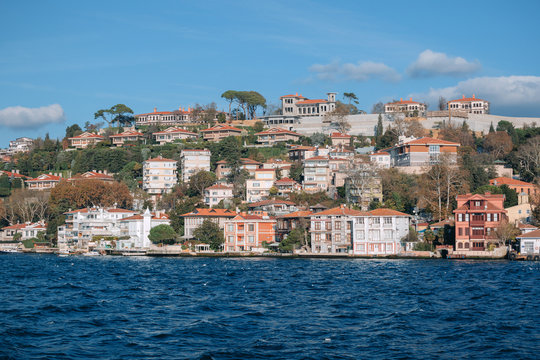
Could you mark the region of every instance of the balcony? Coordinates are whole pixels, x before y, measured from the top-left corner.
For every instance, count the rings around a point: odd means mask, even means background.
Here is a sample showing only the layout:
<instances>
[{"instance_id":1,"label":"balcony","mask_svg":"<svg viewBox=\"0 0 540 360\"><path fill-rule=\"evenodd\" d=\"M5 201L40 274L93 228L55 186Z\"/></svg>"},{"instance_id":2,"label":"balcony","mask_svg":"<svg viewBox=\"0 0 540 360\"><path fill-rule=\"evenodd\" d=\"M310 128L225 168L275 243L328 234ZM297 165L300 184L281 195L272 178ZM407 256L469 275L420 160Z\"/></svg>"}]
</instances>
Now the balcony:
<instances>
[{"instance_id":1,"label":"balcony","mask_svg":"<svg viewBox=\"0 0 540 360\"><path fill-rule=\"evenodd\" d=\"M482 241L485 237L485 234L483 233L481 234L472 234L470 235L470 239L482 239Z\"/></svg>"},{"instance_id":2,"label":"balcony","mask_svg":"<svg viewBox=\"0 0 540 360\"><path fill-rule=\"evenodd\" d=\"M470 222L470 226L476 227L475 226L483 227L485 223L485 220L483 219L474 219L476 220L471 219Z\"/></svg>"}]
</instances>

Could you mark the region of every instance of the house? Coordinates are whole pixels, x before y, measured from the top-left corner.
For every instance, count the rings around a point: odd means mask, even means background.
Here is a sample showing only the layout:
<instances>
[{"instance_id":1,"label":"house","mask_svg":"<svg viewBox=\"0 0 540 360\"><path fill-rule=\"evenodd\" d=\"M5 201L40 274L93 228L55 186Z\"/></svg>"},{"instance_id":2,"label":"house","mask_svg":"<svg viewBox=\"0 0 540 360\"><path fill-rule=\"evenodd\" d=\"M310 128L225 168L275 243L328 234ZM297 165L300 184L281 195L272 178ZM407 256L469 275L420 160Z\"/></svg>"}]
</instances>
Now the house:
<instances>
[{"instance_id":1,"label":"house","mask_svg":"<svg viewBox=\"0 0 540 360\"><path fill-rule=\"evenodd\" d=\"M538 230L538 227L534 226L533 225L520 222L518 222L516 226L522 235L530 232L533 231Z\"/></svg>"},{"instance_id":2,"label":"house","mask_svg":"<svg viewBox=\"0 0 540 360\"><path fill-rule=\"evenodd\" d=\"M381 208L367 212L350 209L343 206L315 213L310 216L311 249L315 253L336 253L362 255L396 255L402 251L401 240L408 235L410 219L409 215L394 210Z\"/></svg>"},{"instance_id":3,"label":"house","mask_svg":"<svg viewBox=\"0 0 540 360\"><path fill-rule=\"evenodd\" d=\"M251 214L241 213L231 219L225 221L224 226L224 237L225 235L224 251L229 252L256 251L262 252L264 243L269 244L276 242L277 238L276 227L276 219L267 215L264 211L257 214Z\"/></svg>"},{"instance_id":4,"label":"house","mask_svg":"<svg viewBox=\"0 0 540 360\"><path fill-rule=\"evenodd\" d=\"M520 235L515 238L520 240L520 253L523 254L534 255L536 260L538 260L538 256L540 256L540 230L535 230Z\"/></svg>"},{"instance_id":5,"label":"house","mask_svg":"<svg viewBox=\"0 0 540 360\"><path fill-rule=\"evenodd\" d=\"M298 145L296 146L292 146L290 150L288 152L289 159L292 161L303 161L308 158L310 158L316 156L317 151L317 147L309 146Z\"/></svg>"},{"instance_id":6,"label":"house","mask_svg":"<svg viewBox=\"0 0 540 360\"><path fill-rule=\"evenodd\" d=\"M341 187L345 185L345 179L349 176L348 174L351 169L353 165L351 160L343 158L328 157L328 161L330 173L330 180L329 184L332 188Z\"/></svg>"},{"instance_id":7,"label":"house","mask_svg":"<svg viewBox=\"0 0 540 360\"><path fill-rule=\"evenodd\" d=\"M167 214L158 211L150 213L148 207L143 214L138 214L126 217L119 220L120 226L124 232L127 230L127 235L130 239L120 240L119 239L117 247L122 249L129 248L149 248L151 245L151 241L148 237L152 228L159 225L170 225L170 220Z\"/></svg>"},{"instance_id":8,"label":"house","mask_svg":"<svg viewBox=\"0 0 540 360\"><path fill-rule=\"evenodd\" d=\"M276 218L277 224L277 234L279 241L283 241L286 237L292 230L299 229L307 231L308 234L310 230L310 216L313 215L313 212L309 210L301 210L277 216Z\"/></svg>"},{"instance_id":9,"label":"house","mask_svg":"<svg viewBox=\"0 0 540 360\"><path fill-rule=\"evenodd\" d=\"M203 139L209 141L218 142L229 136L241 136L244 132L244 130L224 124L219 124L212 127L205 129L199 131L203 134Z\"/></svg>"},{"instance_id":10,"label":"house","mask_svg":"<svg viewBox=\"0 0 540 360\"><path fill-rule=\"evenodd\" d=\"M116 146L121 146L125 144L127 142L135 142L144 140L144 134L140 132L133 130L128 130L121 133L113 135L109 135L112 140L112 144Z\"/></svg>"},{"instance_id":11,"label":"house","mask_svg":"<svg viewBox=\"0 0 540 360\"><path fill-rule=\"evenodd\" d=\"M177 184L177 161L175 160L163 158L161 155L155 158L149 159L143 162L143 189L149 194L155 196L159 196L164 193L170 192L173 187Z\"/></svg>"},{"instance_id":12,"label":"house","mask_svg":"<svg viewBox=\"0 0 540 360\"><path fill-rule=\"evenodd\" d=\"M274 184L278 191L277 194L279 196L287 196L291 193L300 191L302 189L302 185L292 179L286 177L275 181Z\"/></svg>"},{"instance_id":13,"label":"house","mask_svg":"<svg viewBox=\"0 0 540 360\"><path fill-rule=\"evenodd\" d=\"M327 191L331 180L331 176L329 164L329 156L315 156L310 158L309 158L304 161L304 180L303 185L304 191L312 193L322 191Z\"/></svg>"},{"instance_id":14,"label":"house","mask_svg":"<svg viewBox=\"0 0 540 360\"><path fill-rule=\"evenodd\" d=\"M248 204L248 206L250 213L263 211L273 216L277 215L281 215L297 211L298 210L297 205L293 202L285 200L273 199L266 199L268 200L263 200L253 203Z\"/></svg>"},{"instance_id":15,"label":"house","mask_svg":"<svg viewBox=\"0 0 540 360\"><path fill-rule=\"evenodd\" d=\"M236 212L226 209L207 209L197 208L191 212L181 215L184 219L184 239L192 239L194 230L202 224L206 219L210 219L215 223L219 225L220 229L224 228L225 221L234 218L237 214Z\"/></svg>"},{"instance_id":16,"label":"house","mask_svg":"<svg viewBox=\"0 0 540 360\"><path fill-rule=\"evenodd\" d=\"M427 109L427 104L418 102L411 99L407 100L403 100L401 97L400 100L391 102L385 104L384 108L386 114L394 114L398 113L403 114L407 117L414 117L423 116Z\"/></svg>"},{"instance_id":17,"label":"house","mask_svg":"<svg viewBox=\"0 0 540 360\"><path fill-rule=\"evenodd\" d=\"M375 165L380 168L390 168L391 166L391 157L389 152L380 150L369 155L369 158L371 162Z\"/></svg>"},{"instance_id":18,"label":"house","mask_svg":"<svg viewBox=\"0 0 540 360\"><path fill-rule=\"evenodd\" d=\"M134 116L136 120L136 127L154 125L158 126L169 125L175 125L187 123L191 121L192 109L188 107L187 110L180 106L179 109L174 111L157 111L157 108L154 108L154 111L150 113L138 114Z\"/></svg>"},{"instance_id":19,"label":"house","mask_svg":"<svg viewBox=\"0 0 540 360\"><path fill-rule=\"evenodd\" d=\"M336 93L330 91L327 95L327 99L308 99L296 93L295 95L285 95L280 97L282 104L282 112L283 116L322 116L334 110L336 105Z\"/></svg>"},{"instance_id":20,"label":"house","mask_svg":"<svg viewBox=\"0 0 540 360\"><path fill-rule=\"evenodd\" d=\"M12 181L15 179L19 179L22 183L24 187L24 181L32 179L31 178L31 177L23 175L20 174L20 170L7 171L5 170L0 170L0 176L6 176Z\"/></svg>"},{"instance_id":21,"label":"house","mask_svg":"<svg viewBox=\"0 0 540 360\"><path fill-rule=\"evenodd\" d=\"M515 191L518 195L524 193L530 196L534 196L539 192L539 188L534 184L514 179L506 177L499 177L489 180L490 185L498 186L507 185L511 189Z\"/></svg>"},{"instance_id":22,"label":"house","mask_svg":"<svg viewBox=\"0 0 540 360\"><path fill-rule=\"evenodd\" d=\"M275 180L276 182L276 174L274 169L258 169L254 171L254 179L250 179L246 180L246 201L249 203L256 202L264 199L270 196L270 190L274 185Z\"/></svg>"},{"instance_id":23,"label":"house","mask_svg":"<svg viewBox=\"0 0 540 360\"><path fill-rule=\"evenodd\" d=\"M93 170L94 171L89 171L82 174L78 174L72 177L67 179L67 181L71 182L83 180L97 180L105 182L114 182L115 180L113 176L108 174L109 173L105 170L101 171L97 171Z\"/></svg>"},{"instance_id":24,"label":"house","mask_svg":"<svg viewBox=\"0 0 540 360\"><path fill-rule=\"evenodd\" d=\"M350 135L342 133L336 132L335 132L330 135L332 146L350 146L352 137Z\"/></svg>"},{"instance_id":25,"label":"house","mask_svg":"<svg viewBox=\"0 0 540 360\"><path fill-rule=\"evenodd\" d=\"M58 227L58 246L60 249L75 248L88 250L99 246L98 239L105 238L113 238L128 237L128 231L121 227L119 222L123 219L134 215L138 212L130 210L115 208L116 207L108 208L96 207L98 208L86 208L69 211L63 214L66 216L65 224ZM108 240L107 245L112 248L113 246L112 240Z\"/></svg>"},{"instance_id":26,"label":"house","mask_svg":"<svg viewBox=\"0 0 540 360\"><path fill-rule=\"evenodd\" d=\"M490 105L488 101L476 98L474 93L472 97L468 98L463 95L461 99L452 100L448 101L447 105L448 111L463 111L474 114L489 114L489 109Z\"/></svg>"},{"instance_id":27,"label":"house","mask_svg":"<svg viewBox=\"0 0 540 360\"><path fill-rule=\"evenodd\" d=\"M240 158L240 169L248 171L250 177L255 177L255 170L262 168L263 164L259 162L252 159L246 158ZM231 170L226 160L221 160L216 163L216 169L215 173L218 180L221 180L229 176Z\"/></svg>"},{"instance_id":28,"label":"house","mask_svg":"<svg viewBox=\"0 0 540 360\"><path fill-rule=\"evenodd\" d=\"M295 132L284 129L282 128L274 127L267 130L253 134L257 136L257 142L258 142L264 145L271 146L280 142L297 141L301 138L301 135Z\"/></svg>"},{"instance_id":29,"label":"house","mask_svg":"<svg viewBox=\"0 0 540 360\"><path fill-rule=\"evenodd\" d=\"M483 195L477 194L458 195L456 198L457 202L457 208L453 211L455 215L455 238L456 240L455 249L461 251L483 251L487 248L488 242L495 237L495 231L502 221L507 218L506 211L503 206L505 197L503 194L493 194L487 193Z\"/></svg>"},{"instance_id":30,"label":"house","mask_svg":"<svg viewBox=\"0 0 540 360\"><path fill-rule=\"evenodd\" d=\"M20 241L27 240L27 239L36 238L39 231L45 233L47 229L47 224L43 221L39 221L34 223L29 222L10 225L5 227L0 230L0 241L6 242L13 241L15 234L20 233L21 235Z\"/></svg>"},{"instance_id":31,"label":"house","mask_svg":"<svg viewBox=\"0 0 540 360\"><path fill-rule=\"evenodd\" d=\"M75 148L78 149L83 149L89 147L87 146L92 146L104 140L103 136L88 132L85 132L81 134L80 135L68 138L69 144L70 146Z\"/></svg>"},{"instance_id":32,"label":"house","mask_svg":"<svg viewBox=\"0 0 540 360\"><path fill-rule=\"evenodd\" d=\"M189 182L191 176L200 171L210 171L210 164L211 152L207 149L185 149L181 151L181 155L180 164L182 173L181 178L183 182Z\"/></svg>"},{"instance_id":33,"label":"house","mask_svg":"<svg viewBox=\"0 0 540 360\"><path fill-rule=\"evenodd\" d=\"M204 189L204 200L205 204L211 207L217 206L221 202L225 202L233 198L233 186L225 184L216 184L211 186Z\"/></svg>"},{"instance_id":34,"label":"house","mask_svg":"<svg viewBox=\"0 0 540 360\"><path fill-rule=\"evenodd\" d=\"M281 177L288 177L289 175L292 164L291 162L286 161L279 159L271 159L262 164L262 168L265 169L276 169L276 173L280 172Z\"/></svg>"},{"instance_id":35,"label":"house","mask_svg":"<svg viewBox=\"0 0 540 360\"><path fill-rule=\"evenodd\" d=\"M33 179L26 180L26 187L31 190L49 190L55 187L63 178L58 174L42 174L37 177Z\"/></svg>"},{"instance_id":36,"label":"house","mask_svg":"<svg viewBox=\"0 0 540 360\"><path fill-rule=\"evenodd\" d=\"M152 133L158 143L161 145L174 142L178 140L183 140L190 139L195 140L198 138L198 134L178 127L170 127L166 129L167 130Z\"/></svg>"},{"instance_id":37,"label":"house","mask_svg":"<svg viewBox=\"0 0 540 360\"><path fill-rule=\"evenodd\" d=\"M21 137L11 141L9 143L8 153L12 155L17 153L24 152L28 152L32 149L34 141L33 139L26 137Z\"/></svg>"},{"instance_id":38,"label":"house","mask_svg":"<svg viewBox=\"0 0 540 360\"><path fill-rule=\"evenodd\" d=\"M529 196L524 192L518 194L518 203L517 205L505 208L507 212L508 221L513 224L519 221L531 222L532 207L529 201Z\"/></svg>"},{"instance_id":39,"label":"house","mask_svg":"<svg viewBox=\"0 0 540 360\"><path fill-rule=\"evenodd\" d=\"M383 196L382 181L381 177L372 171L367 169L364 171L360 166L355 171L350 173L346 178L344 183L345 189L345 196L347 200L347 203L355 204L359 206L362 210L367 211L372 202L382 202Z\"/></svg>"},{"instance_id":40,"label":"house","mask_svg":"<svg viewBox=\"0 0 540 360\"><path fill-rule=\"evenodd\" d=\"M439 163L441 157L445 155L450 163L457 163L457 151L460 145L459 143L427 137L420 138L419 139L400 137L398 144L392 148L385 150L390 154L392 167L423 167Z\"/></svg>"}]
</instances>

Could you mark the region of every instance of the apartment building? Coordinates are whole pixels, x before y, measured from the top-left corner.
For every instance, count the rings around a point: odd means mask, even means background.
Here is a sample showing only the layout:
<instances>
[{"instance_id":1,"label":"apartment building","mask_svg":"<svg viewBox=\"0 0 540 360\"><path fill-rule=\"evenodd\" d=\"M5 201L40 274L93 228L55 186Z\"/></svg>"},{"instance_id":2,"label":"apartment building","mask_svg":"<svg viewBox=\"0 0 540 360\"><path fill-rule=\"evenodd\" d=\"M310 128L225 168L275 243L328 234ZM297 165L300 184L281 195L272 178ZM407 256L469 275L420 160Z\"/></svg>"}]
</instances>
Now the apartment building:
<instances>
[{"instance_id":1,"label":"apartment building","mask_svg":"<svg viewBox=\"0 0 540 360\"><path fill-rule=\"evenodd\" d=\"M335 110L337 93L329 92L327 95L327 99L308 99L297 93L294 95L285 95L280 97L282 104L282 112L283 116L322 116L329 112Z\"/></svg>"},{"instance_id":2,"label":"apartment building","mask_svg":"<svg viewBox=\"0 0 540 360\"><path fill-rule=\"evenodd\" d=\"M6 151L10 154L14 154L22 152L28 152L32 149L34 140L30 138L26 137L21 137L11 141L9 143L9 147Z\"/></svg>"},{"instance_id":3,"label":"apartment building","mask_svg":"<svg viewBox=\"0 0 540 360\"><path fill-rule=\"evenodd\" d=\"M344 182L345 190L345 195L348 203L357 205L364 211L369 210L369 205L373 202L382 202L383 199L382 178L372 171L368 169L362 172L362 168L358 168L355 172L347 177Z\"/></svg>"},{"instance_id":4,"label":"apartment building","mask_svg":"<svg viewBox=\"0 0 540 360\"><path fill-rule=\"evenodd\" d=\"M152 133L153 136L160 145L174 142L178 140L184 140L189 139L196 140L199 136L198 134L178 127L170 127L165 130L157 132Z\"/></svg>"},{"instance_id":5,"label":"apartment building","mask_svg":"<svg viewBox=\"0 0 540 360\"><path fill-rule=\"evenodd\" d=\"M258 169L254 171L254 179L250 179L246 180L246 201L249 203L260 201L270 196L270 190L274 185L275 180L276 182L276 174L274 169Z\"/></svg>"},{"instance_id":6,"label":"apartment building","mask_svg":"<svg viewBox=\"0 0 540 360\"><path fill-rule=\"evenodd\" d=\"M331 175L328 156L316 156L309 158L304 161L304 180L303 185L304 191L308 192L312 192L326 191L329 189L329 185L331 181Z\"/></svg>"},{"instance_id":7,"label":"apartment building","mask_svg":"<svg viewBox=\"0 0 540 360\"><path fill-rule=\"evenodd\" d=\"M94 133L86 132L81 133L83 134L69 138L68 139L69 145L77 149L83 149L96 144L106 139L102 136Z\"/></svg>"},{"instance_id":8,"label":"apartment building","mask_svg":"<svg viewBox=\"0 0 540 360\"><path fill-rule=\"evenodd\" d=\"M247 158L240 158L240 169L244 170L248 172L250 177L255 177L255 170L262 168L263 164L260 162ZM221 160L216 163L216 169L215 173L218 180L221 180L229 176L231 169L229 165L226 160Z\"/></svg>"},{"instance_id":9,"label":"apartment building","mask_svg":"<svg viewBox=\"0 0 540 360\"><path fill-rule=\"evenodd\" d=\"M292 146L290 150L288 152L289 159L292 161L303 161L306 159L311 158L317 155L317 147L309 146L298 145L296 146Z\"/></svg>"},{"instance_id":10,"label":"apartment building","mask_svg":"<svg viewBox=\"0 0 540 360\"><path fill-rule=\"evenodd\" d=\"M210 164L211 152L207 149L185 149L181 151L181 157L180 161L182 176L181 174L181 178L183 182L187 182L190 180L191 176L200 171L210 171Z\"/></svg>"},{"instance_id":11,"label":"apartment building","mask_svg":"<svg viewBox=\"0 0 540 360\"><path fill-rule=\"evenodd\" d=\"M216 223L223 231L224 227L225 221L234 218L237 214L236 212L226 209L207 209L197 208L191 212L181 215L184 219L184 239L192 239L194 230L202 224L206 219L209 219Z\"/></svg>"},{"instance_id":12,"label":"apartment building","mask_svg":"<svg viewBox=\"0 0 540 360\"><path fill-rule=\"evenodd\" d=\"M209 141L218 142L229 136L241 136L244 132L244 130L229 125L223 124L219 124L212 127L205 129L199 130L203 135L203 139Z\"/></svg>"},{"instance_id":13,"label":"apartment building","mask_svg":"<svg viewBox=\"0 0 540 360\"><path fill-rule=\"evenodd\" d=\"M262 164L262 168L267 169L276 169L276 172L280 172L281 177L288 177L289 175L292 164L291 162L286 161L279 159L271 159Z\"/></svg>"},{"instance_id":14,"label":"apartment building","mask_svg":"<svg viewBox=\"0 0 540 360\"><path fill-rule=\"evenodd\" d=\"M381 151L375 152L369 155L369 160L370 158L371 163L380 168L390 168L391 166L391 154L386 151Z\"/></svg>"},{"instance_id":15,"label":"apartment building","mask_svg":"<svg viewBox=\"0 0 540 360\"><path fill-rule=\"evenodd\" d=\"M263 243L269 244L273 243L277 240L276 223L276 219L267 215L264 211L257 214L251 214L241 213L231 219L225 221L224 226L224 237L225 235L224 251L229 252L257 251L261 252L264 251Z\"/></svg>"},{"instance_id":16,"label":"apartment building","mask_svg":"<svg viewBox=\"0 0 540 360\"><path fill-rule=\"evenodd\" d=\"M177 161L175 160L163 158L162 156L158 156L158 157L147 160L143 162L143 188L147 193L156 197L168 192L177 184Z\"/></svg>"},{"instance_id":17,"label":"apartment building","mask_svg":"<svg viewBox=\"0 0 540 360\"><path fill-rule=\"evenodd\" d=\"M476 98L474 93L471 97L467 98L464 94L461 99L457 99L448 101L447 105L448 111L463 111L468 113L477 114L489 114L490 105L488 101Z\"/></svg>"},{"instance_id":18,"label":"apartment building","mask_svg":"<svg viewBox=\"0 0 540 360\"><path fill-rule=\"evenodd\" d=\"M42 174L37 177L32 179L26 180L26 187L31 190L49 190L55 187L59 184L62 179L61 174L54 174Z\"/></svg>"},{"instance_id":19,"label":"apartment building","mask_svg":"<svg viewBox=\"0 0 540 360\"><path fill-rule=\"evenodd\" d=\"M386 150L390 155L391 167L420 167L438 164L443 155L452 163L457 162L457 152L460 145L461 144L429 137L417 138L410 138L400 137L398 144L391 148Z\"/></svg>"},{"instance_id":20,"label":"apartment building","mask_svg":"<svg viewBox=\"0 0 540 360\"><path fill-rule=\"evenodd\" d=\"M275 181L274 185L277 189L278 191L277 195L280 196L287 196L292 193L300 191L302 189L302 185L292 179L286 177Z\"/></svg>"},{"instance_id":21,"label":"apartment building","mask_svg":"<svg viewBox=\"0 0 540 360\"><path fill-rule=\"evenodd\" d=\"M130 142L134 142L143 141L144 139L144 134L135 130L128 130L121 133L113 135L109 135L112 140L112 144L116 146L122 146L127 143Z\"/></svg>"},{"instance_id":22,"label":"apartment building","mask_svg":"<svg viewBox=\"0 0 540 360\"><path fill-rule=\"evenodd\" d=\"M455 250L464 251L484 251L487 247L489 242L495 238L495 231L502 221L507 218L507 212L504 208L504 194L494 194L486 193L484 194L474 194L459 195L456 197L457 203L457 208L453 212L455 215Z\"/></svg>"},{"instance_id":23,"label":"apartment building","mask_svg":"<svg viewBox=\"0 0 540 360\"><path fill-rule=\"evenodd\" d=\"M297 141L301 138L301 135L295 132L284 129L282 128L274 127L267 130L260 132L254 134L257 136L257 142L267 146L271 146L281 142L285 142L292 141L292 142Z\"/></svg>"},{"instance_id":24,"label":"apartment building","mask_svg":"<svg viewBox=\"0 0 540 360\"><path fill-rule=\"evenodd\" d=\"M407 100L403 100L401 97L400 100L391 102L385 104L384 108L386 114L397 114L395 113L403 114L408 117L413 117L424 116L427 109L427 104L418 102L411 99Z\"/></svg>"},{"instance_id":25,"label":"apartment building","mask_svg":"<svg viewBox=\"0 0 540 360\"><path fill-rule=\"evenodd\" d=\"M204 200L205 204L211 207L217 206L221 201L225 202L233 198L233 186L226 184L216 184L211 186L204 189Z\"/></svg>"}]
</instances>

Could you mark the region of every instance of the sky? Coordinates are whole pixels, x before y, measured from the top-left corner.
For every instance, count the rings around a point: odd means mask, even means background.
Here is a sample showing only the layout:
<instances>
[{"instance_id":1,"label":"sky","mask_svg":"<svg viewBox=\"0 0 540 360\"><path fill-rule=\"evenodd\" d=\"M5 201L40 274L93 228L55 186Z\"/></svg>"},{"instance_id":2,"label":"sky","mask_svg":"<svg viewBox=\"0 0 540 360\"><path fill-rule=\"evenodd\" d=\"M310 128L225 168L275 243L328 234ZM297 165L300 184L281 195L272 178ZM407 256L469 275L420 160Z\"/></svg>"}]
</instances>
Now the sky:
<instances>
[{"instance_id":1,"label":"sky","mask_svg":"<svg viewBox=\"0 0 540 360\"><path fill-rule=\"evenodd\" d=\"M233 1L2 1L0 5L0 147L6 147L11 140L21 136L63 138L66 126L94 121L94 112L123 102L137 113L153 112L154 107L164 111L216 102L219 109L228 109L220 95L227 90L254 90L262 94L269 104L278 105L280 95L298 93L308 98L325 98L327 92L337 92L340 100L344 92L354 92L359 99L359 108L369 112L374 103L406 98L427 102L434 110L441 95L449 99L473 95L491 102L491 113L499 115L540 117L540 1L457 1L447 2L421 1Z\"/></svg>"}]
</instances>

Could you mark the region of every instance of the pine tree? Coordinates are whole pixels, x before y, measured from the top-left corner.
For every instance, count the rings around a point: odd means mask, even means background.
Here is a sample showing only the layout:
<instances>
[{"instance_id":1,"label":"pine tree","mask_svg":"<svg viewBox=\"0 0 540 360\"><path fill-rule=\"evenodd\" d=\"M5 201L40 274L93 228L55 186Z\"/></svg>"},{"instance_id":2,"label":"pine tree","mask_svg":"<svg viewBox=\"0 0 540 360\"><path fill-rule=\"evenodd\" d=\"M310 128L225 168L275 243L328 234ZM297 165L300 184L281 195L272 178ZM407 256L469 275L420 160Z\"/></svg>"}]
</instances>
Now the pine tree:
<instances>
[{"instance_id":1,"label":"pine tree","mask_svg":"<svg viewBox=\"0 0 540 360\"><path fill-rule=\"evenodd\" d=\"M495 132L495 130L493 126L493 123L491 122L489 130L489 133L491 133Z\"/></svg>"}]
</instances>

